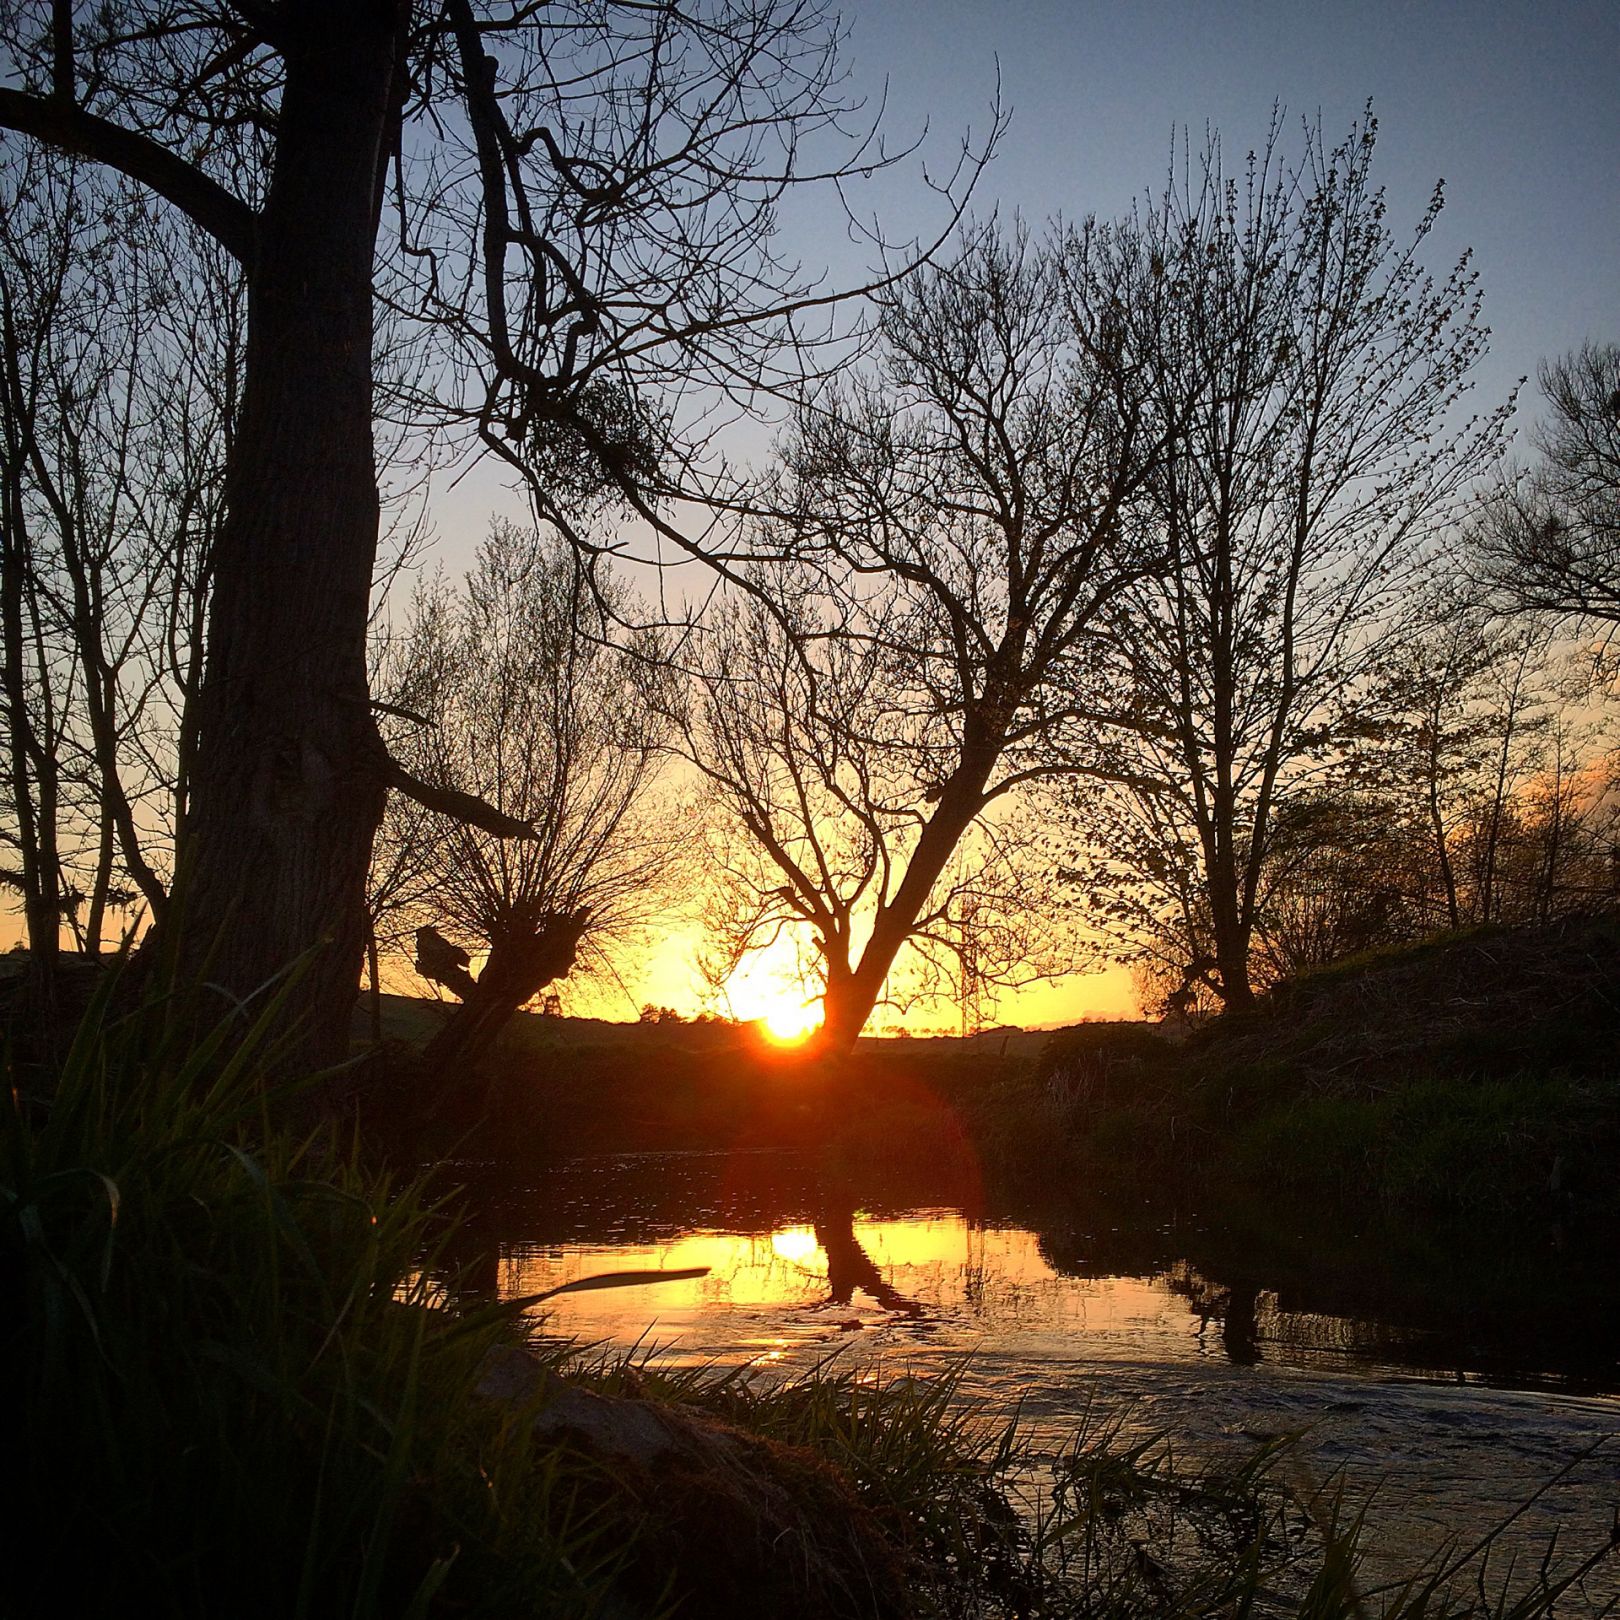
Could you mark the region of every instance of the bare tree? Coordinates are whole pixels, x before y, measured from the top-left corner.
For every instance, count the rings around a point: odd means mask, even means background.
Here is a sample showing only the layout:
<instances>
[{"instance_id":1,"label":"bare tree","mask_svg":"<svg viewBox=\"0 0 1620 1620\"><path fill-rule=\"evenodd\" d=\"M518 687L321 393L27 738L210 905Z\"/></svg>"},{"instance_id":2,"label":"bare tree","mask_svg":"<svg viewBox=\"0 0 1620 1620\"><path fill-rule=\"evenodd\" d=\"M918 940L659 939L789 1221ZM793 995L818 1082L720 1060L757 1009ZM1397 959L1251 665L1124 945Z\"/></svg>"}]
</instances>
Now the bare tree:
<instances>
[{"instance_id":1,"label":"bare tree","mask_svg":"<svg viewBox=\"0 0 1620 1620\"><path fill-rule=\"evenodd\" d=\"M1385 650L1378 663L1367 705L1372 715L1367 747L1352 751L1354 774L1392 802L1392 815L1422 828L1426 894L1439 897L1435 920L1452 929L1462 926L1466 901L1456 862L1459 834L1469 814L1464 786L1478 778L1496 721L1482 697L1494 654L1503 648L1477 595L1443 586L1426 608L1408 618L1409 634ZM1511 732L1522 711L1516 703L1506 729Z\"/></svg>"},{"instance_id":2,"label":"bare tree","mask_svg":"<svg viewBox=\"0 0 1620 1620\"><path fill-rule=\"evenodd\" d=\"M1402 639L1385 650L1358 712L1363 736L1332 768L1312 795L1295 798L1278 817L1256 924L1261 981L1370 945L1481 923L1543 921L1600 902L1611 890L1607 868L1614 808L1608 801L1612 739L1592 698L1591 663L1566 654L1533 619L1501 617L1473 588L1451 581L1404 619ZM1315 916L1325 923L1312 947L1299 925Z\"/></svg>"},{"instance_id":3,"label":"bare tree","mask_svg":"<svg viewBox=\"0 0 1620 1620\"><path fill-rule=\"evenodd\" d=\"M35 401L32 364L42 333L26 312L19 312L8 280L0 278L0 363L4 373L0 396L0 633L7 740L7 821L4 838L16 862L5 867L4 884L21 899L31 954L47 993L58 952L63 909L68 903L60 850L61 753L65 726L60 655L48 642L31 532L28 493L29 452Z\"/></svg>"},{"instance_id":4,"label":"bare tree","mask_svg":"<svg viewBox=\"0 0 1620 1620\"><path fill-rule=\"evenodd\" d=\"M1111 631L1126 662L1135 726L1099 738L1102 761L1133 789L1093 795L1079 809L1089 856L1076 863L1104 926L1126 941L1178 938L1182 969L1233 1007L1252 997L1250 958L1278 816L1352 729L1361 681L1469 486L1498 453L1507 410L1456 426L1455 409L1487 340L1468 259L1435 281L1417 258L1442 204L1438 189L1409 242L1395 238L1371 175L1376 125L1368 117L1335 149L1307 125L1302 157L1286 161L1280 120L1238 177L1227 174L1218 141L1181 166L1161 199L1114 226L1089 225L1071 234L1065 261L1067 296L1090 323L1118 311L1124 351L1148 421L1168 445L1150 486L1165 567L1142 577L1111 604Z\"/></svg>"},{"instance_id":5,"label":"bare tree","mask_svg":"<svg viewBox=\"0 0 1620 1620\"><path fill-rule=\"evenodd\" d=\"M377 303L414 318L438 346L431 374L486 443L585 486L635 487L639 470L674 427L655 391L673 378L746 395L803 312L832 297L771 252L782 196L807 179L837 183L888 161L873 139L843 135L837 26L818 9L777 0L634 0L452 0L431 9L403 0L280 0L264 5L16 1L0 11L0 129L112 167L166 199L238 261L247 286L249 324L241 403L226 463L224 524L216 548L200 721L190 771L190 848L176 905L180 961L244 998L321 941L301 998L306 1055L324 1060L342 1052L366 933L365 878L392 771L368 700L366 630L379 527L374 346ZM382 402L391 413L443 417L444 396L417 389Z\"/></svg>"},{"instance_id":6,"label":"bare tree","mask_svg":"<svg viewBox=\"0 0 1620 1620\"><path fill-rule=\"evenodd\" d=\"M1065 320L1054 262L1021 233L989 227L970 235L952 263L928 271L884 301L873 370L806 403L786 444L767 542L796 560L754 579L759 598L722 618L690 748L729 819L724 866L736 899L730 936L739 952L797 928L814 938L824 996L824 1040L845 1049L866 1024L904 948L957 964L970 931L979 973L1002 983L1043 966L1029 923L1034 896L1013 806L1022 789L1080 766L1055 754L1056 740L1102 704L1094 674L1109 652L1099 632L1105 608L1147 565L1135 508L1153 446L1122 386L1106 323L1079 333ZM992 926L1013 915L1025 928Z\"/></svg>"},{"instance_id":7,"label":"bare tree","mask_svg":"<svg viewBox=\"0 0 1620 1620\"><path fill-rule=\"evenodd\" d=\"M672 903L684 834L668 807L650 799L665 755L673 678L658 639L646 632L612 637L612 619L636 612L604 564L589 582L575 552L564 543L497 522L459 588L440 578L421 587L388 668L394 756L447 814L429 813L407 796L386 819L373 864L397 948L413 937L417 970L463 1003L435 1037L426 1054L435 1066L475 1060L514 1013L575 964L610 971L616 951ZM456 817L457 799L474 796L509 820L506 837Z\"/></svg>"},{"instance_id":8,"label":"bare tree","mask_svg":"<svg viewBox=\"0 0 1620 1620\"><path fill-rule=\"evenodd\" d=\"M1450 860L1459 877L1460 921L1475 923L1544 921L1565 911L1583 909L1609 889L1593 868L1602 864L1593 841L1612 844L1600 831L1607 811L1601 786L1605 737L1601 717L1584 711L1591 696L1589 663L1557 655L1542 625L1522 619L1489 620L1482 626L1482 656L1473 679L1452 696L1450 712L1462 721L1450 795L1453 802Z\"/></svg>"},{"instance_id":9,"label":"bare tree","mask_svg":"<svg viewBox=\"0 0 1620 1620\"><path fill-rule=\"evenodd\" d=\"M1407 825L1390 817L1388 801L1375 794L1329 784L1313 796L1293 798L1279 815L1262 884L1263 900L1257 911L1255 966L1256 981L1267 985L1349 955L1409 938L1414 932Z\"/></svg>"},{"instance_id":10,"label":"bare tree","mask_svg":"<svg viewBox=\"0 0 1620 1620\"><path fill-rule=\"evenodd\" d=\"M1590 345L1540 368L1540 383L1550 411L1535 435L1540 460L1530 470L1504 480L1485 503L1476 531L1480 571L1484 581L1508 607L1565 620L1593 620L1620 624L1620 345Z\"/></svg>"},{"instance_id":11,"label":"bare tree","mask_svg":"<svg viewBox=\"0 0 1620 1620\"><path fill-rule=\"evenodd\" d=\"M848 1003L865 989L855 979L876 920L890 914L929 818L930 776L918 769L923 750L901 716L904 697L867 644L827 629L802 598L776 609L753 597L714 616L707 633L709 660L686 722L686 749L712 788L707 858L711 877L703 974L719 993L750 954L787 944L795 956L793 975L823 1002L823 1042L848 1046L880 1002L892 1006L961 995L977 1000L1065 971L1074 960L1043 901L1040 854L1011 805L988 804L947 856L866 1007Z\"/></svg>"},{"instance_id":12,"label":"bare tree","mask_svg":"<svg viewBox=\"0 0 1620 1620\"><path fill-rule=\"evenodd\" d=\"M186 800L186 772L200 676L202 615L240 360L243 312L236 279L197 234L163 217L139 190L86 166L33 150L0 168L0 317L8 335L2 362L7 478L6 548L20 576L35 652L30 677L5 703L15 740L29 750L31 704L56 725L50 756L31 765L36 781L50 777L60 865L73 901L63 914L81 949L99 951L109 907L122 906L129 918L162 912ZM27 843L30 815L11 805L18 844Z\"/></svg>"}]
</instances>

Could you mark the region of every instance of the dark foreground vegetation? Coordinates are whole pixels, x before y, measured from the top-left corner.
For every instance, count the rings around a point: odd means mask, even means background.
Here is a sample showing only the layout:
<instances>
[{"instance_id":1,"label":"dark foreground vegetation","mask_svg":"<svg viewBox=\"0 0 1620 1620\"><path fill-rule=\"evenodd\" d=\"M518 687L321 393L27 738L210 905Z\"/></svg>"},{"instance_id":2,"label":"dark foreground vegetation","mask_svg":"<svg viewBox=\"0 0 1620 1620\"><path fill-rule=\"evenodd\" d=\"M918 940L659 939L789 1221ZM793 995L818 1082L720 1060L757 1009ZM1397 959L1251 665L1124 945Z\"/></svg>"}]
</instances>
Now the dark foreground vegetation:
<instances>
[{"instance_id":1,"label":"dark foreground vegetation","mask_svg":"<svg viewBox=\"0 0 1620 1620\"><path fill-rule=\"evenodd\" d=\"M785 1387L525 1346L518 1306L453 1309L429 1278L454 1226L449 1210L363 1170L322 1136L298 1141L272 1122L289 1097L264 1085L262 1039L193 1041L161 1005L114 1017L109 994L93 1004L59 1073L16 1068L0 1149L0 1264L15 1311L2 1338L13 1478L20 1486L0 1595L5 1615L130 1610L178 1615L1136 1615L1544 1613L1604 1553L1513 1575L1490 1566L1491 1537L1394 1584L1365 1573L1358 1521L1335 1490L1287 1488L1279 1447L1189 1468L1164 1444L1090 1426L1062 1458L1038 1468L1015 1429L989 1426L957 1404L950 1379L874 1385L826 1365Z\"/></svg>"}]
</instances>

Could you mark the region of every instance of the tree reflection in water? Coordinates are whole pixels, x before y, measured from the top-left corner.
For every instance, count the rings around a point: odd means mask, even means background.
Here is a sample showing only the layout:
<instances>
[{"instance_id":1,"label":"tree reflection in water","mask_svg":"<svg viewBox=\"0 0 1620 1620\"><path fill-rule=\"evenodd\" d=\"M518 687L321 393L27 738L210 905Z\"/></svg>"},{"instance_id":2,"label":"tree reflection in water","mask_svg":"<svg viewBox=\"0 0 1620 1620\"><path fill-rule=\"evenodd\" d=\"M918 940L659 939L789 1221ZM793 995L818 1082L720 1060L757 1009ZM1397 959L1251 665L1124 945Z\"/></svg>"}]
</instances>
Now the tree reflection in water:
<instances>
[{"instance_id":1,"label":"tree reflection in water","mask_svg":"<svg viewBox=\"0 0 1620 1620\"><path fill-rule=\"evenodd\" d=\"M1240 1366L1407 1369L1419 1376L1599 1392L1620 1390L1620 1360L1611 1324L1620 1312L1620 1278L1604 1258L1613 1248L1590 1238L1555 1248L1527 1230L1504 1238L1476 1223L1468 1231L1366 1227L1321 1209L1296 1220L1275 1205L1178 1212L1138 1200L1134 1207L1106 1204L1078 1189L964 1200L960 1177L930 1167L848 1166L815 1154L645 1154L570 1160L479 1190L433 1268L449 1294L470 1303L540 1290L578 1274L624 1267L711 1265L706 1284L622 1294L558 1314L562 1329L628 1343L653 1322L687 1346L748 1355L750 1347L825 1342L829 1313L860 1306L886 1313L895 1332L909 1337L915 1323L955 1344L993 1347L1011 1334L1048 1334L1041 1355L1169 1357L1211 1354Z\"/></svg>"},{"instance_id":2,"label":"tree reflection in water","mask_svg":"<svg viewBox=\"0 0 1620 1620\"><path fill-rule=\"evenodd\" d=\"M895 1290L866 1251L855 1234L856 1201L848 1186L837 1182L825 1182L812 1225L816 1240L826 1257L830 1304L849 1305L857 1288L873 1298L884 1310L912 1317L924 1315L924 1306Z\"/></svg>"}]
</instances>

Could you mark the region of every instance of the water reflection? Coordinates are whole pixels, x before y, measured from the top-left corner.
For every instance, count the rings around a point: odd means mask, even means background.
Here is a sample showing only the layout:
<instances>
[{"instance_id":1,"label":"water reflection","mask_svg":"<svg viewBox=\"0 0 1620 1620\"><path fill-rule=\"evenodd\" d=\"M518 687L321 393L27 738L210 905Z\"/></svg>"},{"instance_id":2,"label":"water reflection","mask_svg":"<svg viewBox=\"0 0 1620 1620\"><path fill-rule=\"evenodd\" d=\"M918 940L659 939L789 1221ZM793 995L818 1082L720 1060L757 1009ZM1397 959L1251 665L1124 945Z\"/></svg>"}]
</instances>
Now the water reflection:
<instances>
[{"instance_id":1,"label":"water reflection","mask_svg":"<svg viewBox=\"0 0 1620 1620\"><path fill-rule=\"evenodd\" d=\"M823 1187L811 1230L823 1260L830 1304L850 1306L857 1289L864 1291L882 1310L916 1318L924 1315L924 1305L902 1293L871 1257L855 1231L856 1207L853 1193L846 1186Z\"/></svg>"},{"instance_id":2,"label":"water reflection","mask_svg":"<svg viewBox=\"0 0 1620 1620\"><path fill-rule=\"evenodd\" d=\"M1483 1258L1440 1246L1428 1254L1326 1223L1317 1231L1264 1230L1229 1212L1220 1220L1142 1207L1120 1211L1081 1198L999 1203L949 1171L943 1188L924 1171L863 1177L789 1154L594 1157L554 1166L531 1184L480 1188L440 1271L459 1293L517 1297L608 1270L709 1267L703 1280L569 1296L545 1307L551 1332L622 1345L654 1338L679 1358L797 1360L861 1339L861 1354L909 1355L972 1349L1023 1364L1205 1363L1595 1391L1620 1391L1620 1368L1611 1326L1620 1297L1610 1266L1534 1250L1515 1256L1487 1242Z\"/></svg>"},{"instance_id":3,"label":"water reflection","mask_svg":"<svg viewBox=\"0 0 1620 1620\"><path fill-rule=\"evenodd\" d=\"M1045 1261L1033 1232L970 1224L955 1210L913 1210L899 1216L876 1216L825 1204L810 1218L762 1234L699 1230L660 1242L513 1244L499 1263L499 1291L505 1298L531 1294L610 1269L709 1267L703 1279L569 1296L547 1303L549 1332L623 1346L653 1340L675 1360L812 1361L834 1346L909 1360L941 1350L977 1350L993 1339L1003 1351L1053 1355L1067 1347L1091 1359L1138 1359L1145 1353L1203 1355L1185 1308L1164 1279L1062 1277Z\"/></svg>"},{"instance_id":4,"label":"water reflection","mask_svg":"<svg viewBox=\"0 0 1620 1620\"><path fill-rule=\"evenodd\" d=\"M1620 1320L1620 1283L1609 1246L1597 1239L1556 1248L1534 1233L1364 1231L1319 1209L1290 1221L1278 1208L1191 1211L1105 1204L1072 1189L1061 1196L988 1192L958 1165L871 1172L783 1154L609 1156L564 1162L527 1181L475 1187L467 1222L439 1260L440 1280L463 1295L516 1298L609 1270L708 1268L703 1277L560 1297L539 1308L542 1331L621 1348L652 1345L672 1361L794 1369L836 1353L856 1366L919 1372L964 1367L965 1392L994 1412L1020 1410L1028 1433L1057 1454L1087 1412L1138 1433L1169 1432L1192 1454L1302 1434L1289 1465L1305 1483L1343 1476L1391 1567L1513 1518L1512 1553L1536 1559L1556 1532L1583 1546L1607 1533L1614 1483L1613 1451L1587 1449L1620 1429L1620 1371L1613 1324ZM1564 1469L1563 1483L1525 1509L1526 1496Z\"/></svg>"}]
</instances>

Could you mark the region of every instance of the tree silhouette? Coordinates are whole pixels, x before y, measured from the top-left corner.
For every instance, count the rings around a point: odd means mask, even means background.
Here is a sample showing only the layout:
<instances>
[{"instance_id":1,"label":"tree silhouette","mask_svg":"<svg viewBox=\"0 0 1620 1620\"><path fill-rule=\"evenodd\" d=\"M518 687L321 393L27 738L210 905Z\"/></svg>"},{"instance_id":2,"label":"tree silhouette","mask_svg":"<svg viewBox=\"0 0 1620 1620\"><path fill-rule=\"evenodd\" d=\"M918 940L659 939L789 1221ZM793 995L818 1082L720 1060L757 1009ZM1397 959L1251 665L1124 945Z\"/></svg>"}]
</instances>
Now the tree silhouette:
<instances>
[{"instance_id":1,"label":"tree silhouette","mask_svg":"<svg viewBox=\"0 0 1620 1620\"><path fill-rule=\"evenodd\" d=\"M527 467L559 506L586 490L636 490L664 452L680 463L680 428L662 387L746 396L832 295L772 250L779 204L796 184L850 178L889 161L872 134L845 136L836 26L814 6L747 0L527 4L527 0L265 0L111 6L26 0L0 13L0 129L115 168L168 201L235 258L247 286L248 334L241 399L228 454L184 854L168 926L181 968L245 998L318 942L298 1008L306 1056L327 1060L342 1051L366 932L365 877L392 772L368 698L365 637L380 517L374 424L380 411L460 431ZM429 346L412 386L377 396L375 360L380 304Z\"/></svg>"},{"instance_id":2,"label":"tree silhouette","mask_svg":"<svg viewBox=\"0 0 1620 1620\"><path fill-rule=\"evenodd\" d=\"M1475 278L1465 257L1440 281L1426 274L1417 256L1442 207L1438 188L1409 242L1396 239L1371 176L1376 126L1369 116L1335 149L1307 125L1302 157L1286 161L1280 119L1239 177L1227 173L1217 140L1175 174L1163 197L1115 226L1090 225L1071 234L1064 269L1069 298L1094 321L1118 314L1123 362L1166 446L1149 487L1165 563L1112 602L1111 629L1126 664L1134 726L1099 733L1100 755L1133 790L1090 795L1077 809L1092 856L1076 863L1103 925L1128 938L1179 932L1183 967L1231 1007L1251 999L1250 955L1277 816L1353 728L1361 683L1438 542L1459 518L1471 483L1498 455L1508 408L1459 424L1453 412L1486 345Z\"/></svg>"},{"instance_id":3,"label":"tree silhouette","mask_svg":"<svg viewBox=\"0 0 1620 1620\"><path fill-rule=\"evenodd\" d=\"M99 952L113 910L125 912L127 929L166 906L176 832L185 818L210 555L222 512L220 478L241 355L245 309L223 255L136 185L36 146L8 156L0 171L0 543L5 558L5 676L0 704L13 755L1 841L14 847L35 972L46 970L63 925L80 950Z\"/></svg>"},{"instance_id":4,"label":"tree silhouette","mask_svg":"<svg viewBox=\"0 0 1620 1620\"><path fill-rule=\"evenodd\" d=\"M1014 806L1030 785L1091 767L1059 742L1109 702L1098 672L1112 654L1100 632L1107 604L1153 563L1136 514L1155 447L1108 351L1107 331L1079 334L1067 323L1054 261L1016 229L974 231L949 263L930 268L884 301L872 372L818 393L800 408L757 540L790 562L754 574L754 597L720 619L688 743L721 808L728 915L719 920L735 956L790 930L813 939L824 993L824 1041L847 1049L870 1017L903 950L958 966L970 947L980 976L1007 983L1043 966L1039 928L1030 925L1041 886Z\"/></svg>"},{"instance_id":5,"label":"tree silhouette","mask_svg":"<svg viewBox=\"0 0 1620 1620\"><path fill-rule=\"evenodd\" d=\"M393 755L430 794L472 795L513 821L508 837L398 797L380 830L374 864L395 948L414 938L417 969L463 1003L434 1039L427 1055L436 1067L476 1060L514 1012L572 969L577 954L598 968L609 966L611 947L663 911L676 888L683 834L673 815L648 801L665 752L671 674L656 636L612 634L612 616L636 616L627 594L600 564L594 585L567 544L498 522L459 588L440 578L418 588L410 617L385 666ZM484 956L481 972L471 972L472 953Z\"/></svg>"},{"instance_id":6,"label":"tree silhouette","mask_svg":"<svg viewBox=\"0 0 1620 1620\"><path fill-rule=\"evenodd\" d=\"M1550 413L1537 432L1538 464L1517 478L1505 481L1485 504L1477 532L1482 575L1510 608L1555 618L1620 623L1620 345L1590 345L1540 368L1540 382Z\"/></svg>"}]
</instances>

